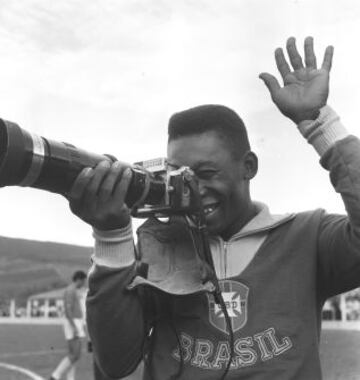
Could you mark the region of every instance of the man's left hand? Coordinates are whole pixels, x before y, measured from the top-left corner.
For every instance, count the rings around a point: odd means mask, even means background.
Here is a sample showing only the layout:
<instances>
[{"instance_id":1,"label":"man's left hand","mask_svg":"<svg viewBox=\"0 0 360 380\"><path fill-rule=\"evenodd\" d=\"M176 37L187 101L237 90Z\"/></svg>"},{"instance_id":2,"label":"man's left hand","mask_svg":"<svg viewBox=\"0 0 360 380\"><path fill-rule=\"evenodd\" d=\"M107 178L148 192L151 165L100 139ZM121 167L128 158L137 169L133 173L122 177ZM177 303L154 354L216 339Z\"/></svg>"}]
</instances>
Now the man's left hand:
<instances>
[{"instance_id":1,"label":"man's left hand","mask_svg":"<svg viewBox=\"0 0 360 380\"><path fill-rule=\"evenodd\" d=\"M291 69L285 58L283 50L279 48L275 50L275 58L278 69L282 77L284 84L282 88L277 79L272 75L268 73L261 73L259 76L268 88L270 92L272 99L281 112L297 124L304 120L314 120L319 114L320 108L326 105L329 92L329 75L332 63L333 53L333 47L329 46L326 48L322 65L320 69L317 68L316 57L314 53L313 42L313 37L307 37L304 44L305 58L305 67L302 58L296 48L295 39L292 37L287 40L287 51L293 71Z\"/></svg>"}]
</instances>

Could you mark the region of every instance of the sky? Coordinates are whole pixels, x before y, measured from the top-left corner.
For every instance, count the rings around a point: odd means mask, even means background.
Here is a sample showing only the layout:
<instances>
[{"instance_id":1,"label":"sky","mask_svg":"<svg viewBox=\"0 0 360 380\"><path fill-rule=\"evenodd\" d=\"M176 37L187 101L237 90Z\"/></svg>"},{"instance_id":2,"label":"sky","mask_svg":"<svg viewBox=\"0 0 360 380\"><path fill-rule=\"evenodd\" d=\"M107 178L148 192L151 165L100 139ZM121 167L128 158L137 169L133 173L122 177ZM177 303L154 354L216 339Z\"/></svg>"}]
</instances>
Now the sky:
<instances>
[{"instance_id":1,"label":"sky","mask_svg":"<svg viewBox=\"0 0 360 380\"><path fill-rule=\"evenodd\" d=\"M48 0L25 0L20 2L0 0L0 117L17 123L26 130L53 140L65 141L95 153L109 153L128 163L166 155L166 135L168 119L173 113L199 104L214 103L227 105L237 111L247 125L253 150L259 157L259 173L250 186L253 198L267 203L273 213L294 212L322 207L331 212L344 213L341 199L332 188L326 171L320 166L317 154L303 139L292 122L281 115L272 102L258 74L266 71L277 75L273 54L275 48L284 46L288 36L296 36L300 50L306 36L313 35L319 63L328 44L335 45L335 54L331 75L329 104L335 109L350 132L360 136L356 110L360 99L360 77L356 66L359 62L360 4L355 0L278 0L274 1L262 0L137 0L107 1L63 0L59 2ZM72 214L65 199L58 195L30 188L6 187L0 189L0 235L4 236L87 245L93 245L91 228Z\"/></svg>"}]
</instances>

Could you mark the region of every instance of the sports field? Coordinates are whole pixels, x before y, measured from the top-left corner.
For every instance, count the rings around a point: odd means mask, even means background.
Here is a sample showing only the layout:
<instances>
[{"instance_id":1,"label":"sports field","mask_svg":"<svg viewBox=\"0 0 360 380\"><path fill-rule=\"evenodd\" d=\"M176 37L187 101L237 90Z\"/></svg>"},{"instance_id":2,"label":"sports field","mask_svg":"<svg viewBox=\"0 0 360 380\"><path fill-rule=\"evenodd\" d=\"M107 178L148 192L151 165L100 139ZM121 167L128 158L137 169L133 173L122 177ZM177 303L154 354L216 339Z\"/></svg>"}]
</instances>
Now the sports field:
<instances>
[{"instance_id":1,"label":"sports field","mask_svg":"<svg viewBox=\"0 0 360 380\"><path fill-rule=\"evenodd\" d=\"M53 369L54 369L66 352L66 344L63 336L62 327L57 325L0 325L0 380L41 380L49 378ZM93 380L92 365L92 355L86 351L84 346L83 354L78 365L76 380ZM141 379L140 370L127 378L129 380L137 380ZM28 370L32 372L26 375L22 370ZM16 368L9 368L9 366L16 366Z\"/></svg>"},{"instance_id":2,"label":"sports field","mask_svg":"<svg viewBox=\"0 0 360 380\"><path fill-rule=\"evenodd\" d=\"M61 326L17 325L0 325L0 380L39 380L48 379L52 370L58 363L65 353L65 344L63 338ZM360 380L360 332L333 330L324 330L322 337L321 355L323 366L324 380ZM84 351L83 355L78 366L77 380L92 380L92 355ZM139 370L127 379L131 380L139 380L141 376Z\"/></svg>"}]
</instances>

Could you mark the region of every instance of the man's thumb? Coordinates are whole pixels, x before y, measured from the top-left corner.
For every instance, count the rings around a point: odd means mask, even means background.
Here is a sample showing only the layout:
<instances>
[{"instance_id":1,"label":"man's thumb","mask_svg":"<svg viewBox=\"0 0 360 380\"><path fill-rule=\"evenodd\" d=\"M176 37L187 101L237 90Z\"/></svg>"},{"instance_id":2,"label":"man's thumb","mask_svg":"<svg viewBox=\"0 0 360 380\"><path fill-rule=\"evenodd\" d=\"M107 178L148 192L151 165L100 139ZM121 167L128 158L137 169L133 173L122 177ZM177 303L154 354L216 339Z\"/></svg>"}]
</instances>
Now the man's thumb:
<instances>
[{"instance_id":1,"label":"man's thumb","mask_svg":"<svg viewBox=\"0 0 360 380\"><path fill-rule=\"evenodd\" d=\"M267 87L272 97L273 97L276 91L280 89L280 86L277 79L272 75L268 73L261 73L259 76L259 78L263 80L263 81Z\"/></svg>"}]
</instances>

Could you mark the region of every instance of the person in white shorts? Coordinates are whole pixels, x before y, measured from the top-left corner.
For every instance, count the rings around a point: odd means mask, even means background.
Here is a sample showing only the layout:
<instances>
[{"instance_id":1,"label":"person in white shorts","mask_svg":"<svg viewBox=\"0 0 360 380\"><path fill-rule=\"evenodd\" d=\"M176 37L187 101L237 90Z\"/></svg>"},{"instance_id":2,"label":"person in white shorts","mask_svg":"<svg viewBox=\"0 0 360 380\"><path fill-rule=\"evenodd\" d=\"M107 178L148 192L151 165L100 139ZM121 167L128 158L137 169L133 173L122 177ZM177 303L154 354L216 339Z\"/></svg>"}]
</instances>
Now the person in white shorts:
<instances>
[{"instance_id":1,"label":"person in white shorts","mask_svg":"<svg viewBox=\"0 0 360 380\"><path fill-rule=\"evenodd\" d=\"M71 284L66 289L64 293L64 309L65 313L64 326L64 334L68 344L68 353L61 361L51 375L50 380L60 380L66 375L66 380L75 380L75 366L81 355L81 339L86 337L85 329L84 314L83 308L81 302L82 296L86 283L86 274L82 271L76 271L73 275Z\"/></svg>"}]
</instances>

